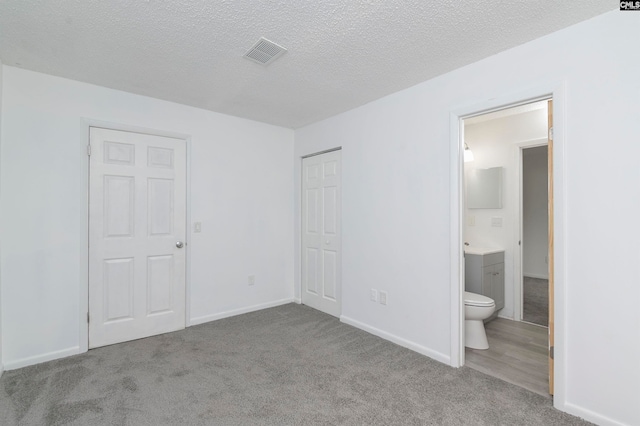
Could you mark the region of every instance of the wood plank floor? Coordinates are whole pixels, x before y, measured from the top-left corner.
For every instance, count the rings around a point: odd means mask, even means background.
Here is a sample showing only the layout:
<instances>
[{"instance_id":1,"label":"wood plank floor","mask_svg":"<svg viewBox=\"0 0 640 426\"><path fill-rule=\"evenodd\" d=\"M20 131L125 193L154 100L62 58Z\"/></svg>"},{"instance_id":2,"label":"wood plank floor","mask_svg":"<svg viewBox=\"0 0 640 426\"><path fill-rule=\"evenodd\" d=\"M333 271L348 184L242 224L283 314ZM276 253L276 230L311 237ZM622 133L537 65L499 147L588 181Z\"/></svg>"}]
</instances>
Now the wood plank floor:
<instances>
[{"instance_id":1,"label":"wood plank floor","mask_svg":"<svg viewBox=\"0 0 640 426\"><path fill-rule=\"evenodd\" d=\"M469 367L548 397L548 361L547 357L548 335L548 328L523 322L513 321L501 318L496 318L485 325L490 348L486 350L478 350L466 348L465 355L466 359L465 365Z\"/></svg>"}]
</instances>

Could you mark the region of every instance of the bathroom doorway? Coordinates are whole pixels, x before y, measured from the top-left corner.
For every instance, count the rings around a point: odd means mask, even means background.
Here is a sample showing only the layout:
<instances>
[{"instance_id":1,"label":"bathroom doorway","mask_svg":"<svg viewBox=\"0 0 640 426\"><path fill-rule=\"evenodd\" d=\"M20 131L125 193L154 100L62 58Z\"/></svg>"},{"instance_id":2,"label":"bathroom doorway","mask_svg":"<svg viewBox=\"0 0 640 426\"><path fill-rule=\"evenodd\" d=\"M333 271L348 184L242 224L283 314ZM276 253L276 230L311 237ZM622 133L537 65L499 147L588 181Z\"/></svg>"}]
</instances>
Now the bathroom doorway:
<instances>
[{"instance_id":1,"label":"bathroom doorway","mask_svg":"<svg viewBox=\"0 0 640 426\"><path fill-rule=\"evenodd\" d=\"M549 130L552 114L550 99L540 99L533 101L461 118L461 145L465 148L461 179L461 232L465 246L462 262L481 253L501 253L504 265L490 265L483 260L485 268L504 268L504 275L497 274L503 282L486 286L494 293L482 294L496 300L496 312L485 324L489 346L489 350L464 349L465 365L544 395L553 393L551 388L553 368L549 355L551 337L548 329L539 323L548 323L549 310L548 306L550 287L546 282L535 281L531 288L522 286L531 283L529 278L536 280L552 280L552 276L544 272L531 277L529 257L543 252L542 261L549 272L549 243L554 240L547 214L543 213L546 220L540 220L540 210L548 211L547 186L535 193L536 216L531 216L531 200L525 199L523 180L535 177L529 164L533 161L548 163L553 151L547 145L552 134ZM498 199L478 204L476 179L490 173L498 176L496 189L481 187L481 194L498 193ZM531 324L521 320L533 313L535 317ZM542 173L549 180L548 168ZM531 233L531 224L536 225ZM500 296L504 302L499 304Z\"/></svg>"}]
</instances>

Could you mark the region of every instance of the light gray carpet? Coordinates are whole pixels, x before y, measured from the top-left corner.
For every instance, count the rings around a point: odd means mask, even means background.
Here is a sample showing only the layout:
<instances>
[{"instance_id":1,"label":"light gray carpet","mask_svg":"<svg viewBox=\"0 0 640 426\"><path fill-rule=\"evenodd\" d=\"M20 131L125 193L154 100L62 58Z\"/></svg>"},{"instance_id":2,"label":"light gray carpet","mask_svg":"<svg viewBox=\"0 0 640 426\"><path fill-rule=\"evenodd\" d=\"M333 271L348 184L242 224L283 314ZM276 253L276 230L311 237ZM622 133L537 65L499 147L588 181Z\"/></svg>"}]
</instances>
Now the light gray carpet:
<instances>
[{"instance_id":1,"label":"light gray carpet","mask_svg":"<svg viewBox=\"0 0 640 426\"><path fill-rule=\"evenodd\" d=\"M528 277L524 277L523 284L524 293L523 298L523 320L532 323L548 327L549 301L548 293L549 285L547 279L540 279Z\"/></svg>"},{"instance_id":2,"label":"light gray carpet","mask_svg":"<svg viewBox=\"0 0 640 426\"><path fill-rule=\"evenodd\" d=\"M468 368L455 369L339 322L334 318L304 306L291 304L192 327L182 331L92 350L87 353L5 373L0 380L0 424L5 425L481 425L583 425L589 424L552 408L551 400Z\"/></svg>"}]
</instances>

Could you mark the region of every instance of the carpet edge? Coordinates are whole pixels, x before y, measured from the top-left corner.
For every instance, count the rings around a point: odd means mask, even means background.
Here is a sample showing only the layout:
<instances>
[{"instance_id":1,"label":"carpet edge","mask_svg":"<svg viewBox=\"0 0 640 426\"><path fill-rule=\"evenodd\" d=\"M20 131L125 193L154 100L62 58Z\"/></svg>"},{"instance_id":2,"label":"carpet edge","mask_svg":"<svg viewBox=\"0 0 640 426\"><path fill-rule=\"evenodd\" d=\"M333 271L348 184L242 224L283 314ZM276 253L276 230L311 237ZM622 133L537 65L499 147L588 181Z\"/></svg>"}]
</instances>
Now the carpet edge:
<instances>
[{"instance_id":1,"label":"carpet edge","mask_svg":"<svg viewBox=\"0 0 640 426\"><path fill-rule=\"evenodd\" d=\"M219 313L206 315L190 319L187 324L187 327L201 324L217 320L248 313L278 306L294 302L294 298L286 298L269 302L231 310L225 311Z\"/></svg>"},{"instance_id":2,"label":"carpet edge","mask_svg":"<svg viewBox=\"0 0 640 426\"><path fill-rule=\"evenodd\" d=\"M342 315L339 320L344 323L360 329L374 335L426 356L435 360L451 366L451 357L447 355L416 343L366 324L349 317Z\"/></svg>"}]
</instances>

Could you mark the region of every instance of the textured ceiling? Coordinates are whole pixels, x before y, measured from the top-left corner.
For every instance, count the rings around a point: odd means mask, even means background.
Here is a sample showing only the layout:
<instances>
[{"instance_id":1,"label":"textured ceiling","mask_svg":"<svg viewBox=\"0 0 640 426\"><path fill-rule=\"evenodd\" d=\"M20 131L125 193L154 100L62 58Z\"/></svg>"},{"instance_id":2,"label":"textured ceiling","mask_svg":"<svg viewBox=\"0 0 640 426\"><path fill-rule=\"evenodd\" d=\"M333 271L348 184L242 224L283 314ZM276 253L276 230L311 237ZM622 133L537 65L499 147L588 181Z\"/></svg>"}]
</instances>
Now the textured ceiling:
<instances>
[{"instance_id":1,"label":"textured ceiling","mask_svg":"<svg viewBox=\"0 0 640 426\"><path fill-rule=\"evenodd\" d=\"M618 2L598 0L575 2L551 0L472 1L442 0L326 0L320 1L278 0L0 0L0 57L5 64L292 128L296 128L353 108L483 58L618 7ZM287 53L266 68L241 57L262 36L288 48Z\"/></svg>"}]
</instances>

